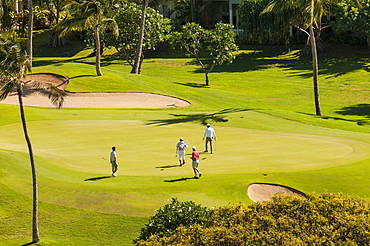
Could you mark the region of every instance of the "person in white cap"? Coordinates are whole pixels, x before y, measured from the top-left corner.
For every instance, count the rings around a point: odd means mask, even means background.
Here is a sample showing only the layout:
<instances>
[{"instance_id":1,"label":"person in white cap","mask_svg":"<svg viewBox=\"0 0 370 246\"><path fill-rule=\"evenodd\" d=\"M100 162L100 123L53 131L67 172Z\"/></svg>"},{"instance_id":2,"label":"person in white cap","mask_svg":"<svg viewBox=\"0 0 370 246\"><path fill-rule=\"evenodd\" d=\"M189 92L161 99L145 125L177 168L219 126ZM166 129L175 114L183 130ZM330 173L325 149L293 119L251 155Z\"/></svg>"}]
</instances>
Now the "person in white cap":
<instances>
[{"instance_id":1,"label":"person in white cap","mask_svg":"<svg viewBox=\"0 0 370 246\"><path fill-rule=\"evenodd\" d=\"M202 175L202 174L199 170L198 168L199 164L199 152L197 151L195 146L192 147L193 150L191 158L192 160L192 166L194 173L194 174L193 178L196 179L201 177ZM199 176L196 175L199 174Z\"/></svg>"},{"instance_id":2,"label":"person in white cap","mask_svg":"<svg viewBox=\"0 0 370 246\"><path fill-rule=\"evenodd\" d=\"M188 146L184 141L184 140L181 136L180 138L180 142L177 143L176 148L176 157L178 156L179 161L180 165L181 166L185 164L186 163L185 158L185 150Z\"/></svg>"},{"instance_id":3,"label":"person in white cap","mask_svg":"<svg viewBox=\"0 0 370 246\"><path fill-rule=\"evenodd\" d=\"M207 127L206 129L202 140L204 140L206 137L205 146L205 152L208 152L208 142L210 146L210 148L211 153L214 153L213 144L213 139L216 140L216 135L215 130L211 127L209 123L207 123L206 126Z\"/></svg>"}]
</instances>

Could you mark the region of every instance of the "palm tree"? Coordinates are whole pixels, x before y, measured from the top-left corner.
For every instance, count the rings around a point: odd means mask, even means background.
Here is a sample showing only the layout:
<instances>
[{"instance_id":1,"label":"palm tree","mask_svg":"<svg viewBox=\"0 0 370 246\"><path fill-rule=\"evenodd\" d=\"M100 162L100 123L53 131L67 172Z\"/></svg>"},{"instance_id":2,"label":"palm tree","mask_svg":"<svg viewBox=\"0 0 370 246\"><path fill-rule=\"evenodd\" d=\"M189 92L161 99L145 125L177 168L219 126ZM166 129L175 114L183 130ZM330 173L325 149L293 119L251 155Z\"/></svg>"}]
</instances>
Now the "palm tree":
<instances>
[{"instance_id":1,"label":"palm tree","mask_svg":"<svg viewBox=\"0 0 370 246\"><path fill-rule=\"evenodd\" d=\"M30 70L30 61L25 45L21 43L15 38L10 36L6 36L3 34L0 38L0 101L3 100L12 93L16 93L18 96L22 126L29 153L32 173L33 189L33 203L32 236L32 242L35 243L41 240L40 239L38 225L38 191L36 169L33 153L32 145L28 134L25 115L22 98L24 89L26 88L30 89L30 92L47 92L52 103L58 107L62 106L66 94L65 92L50 84L37 81L24 81L26 73Z\"/></svg>"},{"instance_id":2,"label":"palm tree","mask_svg":"<svg viewBox=\"0 0 370 246\"><path fill-rule=\"evenodd\" d=\"M288 23L302 31L308 36L311 47L311 51L313 63L313 75L314 91L316 115L322 116L319 96L318 69L317 46L320 45L320 33L323 28L321 24L322 19L325 13L329 11L330 6L336 2L336 0L272 0L262 13L273 12L281 19L277 20L281 23ZM310 31L306 32L307 27ZM299 26L303 24L303 27Z\"/></svg>"},{"instance_id":3,"label":"palm tree","mask_svg":"<svg viewBox=\"0 0 370 246\"><path fill-rule=\"evenodd\" d=\"M318 60L317 53L316 40L315 38L313 25L314 21L314 14L315 0L311 0L311 9L310 13L311 25L309 26L310 36L309 34L310 40L312 53L313 69L313 75L314 93L314 97L315 105L316 115L320 116L322 115L321 110L319 93L318 72Z\"/></svg>"},{"instance_id":4,"label":"palm tree","mask_svg":"<svg viewBox=\"0 0 370 246\"><path fill-rule=\"evenodd\" d=\"M34 17L33 8L33 4L32 0L28 0L28 12L29 10L28 17L28 53L30 64L31 68L32 67L33 53L33 23Z\"/></svg>"},{"instance_id":5,"label":"palm tree","mask_svg":"<svg viewBox=\"0 0 370 246\"><path fill-rule=\"evenodd\" d=\"M143 47L145 31L145 25L146 11L148 4L148 0L143 0L142 5L142 9L140 23L140 30L138 43L134 61L133 68L132 67L131 73L140 74L141 70L141 64L143 52Z\"/></svg>"},{"instance_id":6,"label":"palm tree","mask_svg":"<svg viewBox=\"0 0 370 246\"><path fill-rule=\"evenodd\" d=\"M108 2L103 0L85 0L81 3L74 1L69 2L66 7L72 17L63 21L59 24L59 28L63 30L60 35L63 36L70 32L75 31L82 31L90 29L94 29L95 45L96 67L96 72L98 76L102 76L103 74L101 70L101 57L100 46L101 48L99 31L101 25L105 22L109 23L112 27L114 34L118 35L118 28L116 22L111 18L106 18L107 12L115 4L107 6Z\"/></svg>"}]
</instances>

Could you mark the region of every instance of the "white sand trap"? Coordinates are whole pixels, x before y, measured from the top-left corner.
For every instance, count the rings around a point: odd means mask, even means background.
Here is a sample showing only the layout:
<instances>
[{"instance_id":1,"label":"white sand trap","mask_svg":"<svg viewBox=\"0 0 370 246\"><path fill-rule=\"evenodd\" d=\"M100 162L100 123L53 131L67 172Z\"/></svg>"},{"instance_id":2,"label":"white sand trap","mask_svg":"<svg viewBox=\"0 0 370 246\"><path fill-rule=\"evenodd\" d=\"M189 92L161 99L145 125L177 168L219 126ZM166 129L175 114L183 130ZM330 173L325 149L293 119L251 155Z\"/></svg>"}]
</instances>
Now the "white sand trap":
<instances>
[{"instance_id":1,"label":"white sand trap","mask_svg":"<svg viewBox=\"0 0 370 246\"><path fill-rule=\"evenodd\" d=\"M191 104L184 100L168 96L149 93L67 93L63 107L66 108L160 108L183 107L189 106ZM35 74L27 75L24 81L37 80L53 84L63 90L66 88L69 82L69 78L61 75L49 73L44 73L40 74ZM24 105L28 106L45 107L54 107L47 96L34 93L29 93L25 89L25 93L23 100ZM19 105L17 94L13 93L0 103L15 105Z\"/></svg>"},{"instance_id":2,"label":"white sand trap","mask_svg":"<svg viewBox=\"0 0 370 246\"><path fill-rule=\"evenodd\" d=\"M283 194L305 198L306 196L304 193L289 187L275 184L257 183L253 183L255 184L251 184L248 188L248 195L251 200L255 202L269 201L271 198L277 194Z\"/></svg>"}]
</instances>

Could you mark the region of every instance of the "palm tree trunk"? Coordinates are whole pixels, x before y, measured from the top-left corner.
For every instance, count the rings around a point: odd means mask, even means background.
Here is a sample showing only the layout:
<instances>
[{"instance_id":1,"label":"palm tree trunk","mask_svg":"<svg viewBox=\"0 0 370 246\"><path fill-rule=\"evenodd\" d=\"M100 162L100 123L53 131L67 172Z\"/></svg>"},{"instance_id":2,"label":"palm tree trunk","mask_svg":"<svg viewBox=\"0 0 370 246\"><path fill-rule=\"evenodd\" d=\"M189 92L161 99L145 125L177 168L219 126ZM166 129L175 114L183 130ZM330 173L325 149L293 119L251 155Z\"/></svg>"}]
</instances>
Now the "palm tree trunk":
<instances>
[{"instance_id":1,"label":"palm tree trunk","mask_svg":"<svg viewBox=\"0 0 370 246\"><path fill-rule=\"evenodd\" d=\"M197 23L196 16L195 4L195 0L192 0L190 1L191 5L191 21L195 23Z\"/></svg>"},{"instance_id":2,"label":"palm tree trunk","mask_svg":"<svg viewBox=\"0 0 370 246\"><path fill-rule=\"evenodd\" d=\"M32 243L36 243L40 241L39 231L38 226L38 190L37 181L36 168L34 160L33 152L31 142L29 137L28 134L25 115L24 110L22 97L22 93L21 89L18 89L18 98L20 107L20 111L23 128L24 133L26 142L28 147L31 166L32 175L33 187L33 205L32 232Z\"/></svg>"},{"instance_id":3,"label":"palm tree trunk","mask_svg":"<svg viewBox=\"0 0 370 246\"><path fill-rule=\"evenodd\" d=\"M29 12L28 21L28 53L30 62L30 66L32 67L33 53L33 35L32 37L33 31L33 21L34 17L33 12L33 4L32 0L28 0L28 8Z\"/></svg>"},{"instance_id":4,"label":"palm tree trunk","mask_svg":"<svg viewBox=\"0 0 370 246\"><path fill-rule=\"evenodd\" d=\"M103 75L101 69L101 61L100 45L101 47L100 40L99 30L99 26L98 24L94 26L95 42L95 47L96 65L96 70L97 76L101 76Z\"/></svg>"},{"instance_id":5,"label":"palm tree trunk","mask_svg":"<svg viewBox=\"0 0 370 246\"><path fill-rule=\"evenodd\" d=\"M314 94L315 105L316 115L320 116L322 115L321 110L319 94L318 74L318 62L317 53L316 42L314 33L313 28L313 22L314 12L313 14L314 6L314 0L312 0L311 3L312 4L311 9L311 24L309 28L310 34L310 39L312 51L313 71Z\"/></svg>"},{"instance_id":6,"label":"palm tree trunk","mask_svg":"<svg viewBox=\"0 0 370 246\"><path fill-rule=\"evenodd\" d=\"M134 62L133 67L131 71L131 73L140 74L141 71L140 70L141 65L140 64L142 57L142 52L144 39L145 25L146 9L148 5L148 0L143 0L142 7L142 14L140 22L140 32L138 44Z\"/></svg>"}]
</instances>

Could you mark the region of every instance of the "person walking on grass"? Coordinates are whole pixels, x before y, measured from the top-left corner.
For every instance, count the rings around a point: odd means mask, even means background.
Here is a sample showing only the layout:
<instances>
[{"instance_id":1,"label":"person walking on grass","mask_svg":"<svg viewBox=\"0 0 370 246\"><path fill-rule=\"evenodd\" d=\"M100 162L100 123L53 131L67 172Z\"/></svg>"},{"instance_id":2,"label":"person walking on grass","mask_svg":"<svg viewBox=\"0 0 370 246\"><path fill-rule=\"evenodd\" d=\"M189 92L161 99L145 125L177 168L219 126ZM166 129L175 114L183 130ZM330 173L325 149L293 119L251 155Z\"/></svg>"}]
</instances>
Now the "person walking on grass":
<instances>
[{"instance_id":1,"label":"person walking on grass","mask_svg":"<svg viewBox=\"0 0 370 246\"><path fill-rule=\"evenodd\" d=\"M180 165L181 166L185 164L186 163L185 158L185 150L188 146L184 141L184 140L181 136L180 138L180 142L177 143L176 148L176 157L178 156L179 161Z\"/></svg>"},{"instance_id":2,"label":"person walking on grass","mask_svg":"<svg viewBox=\"0 0 370 246\"><path fill-rule=\"evenodd\" d=\"M112 176L117 176L116 172L118 169L117 157L116 152L116 147L112 147L112 152L110 154L110 161L112 168Z\"/></svg>"},{"instance_id":3,"label":"person walking on grass","mask_svg":"<svg viewBox=\"0 0 370 246\"><path fill-rule=\"evenodd\" d=\"M211 127L209 123L207 123L206 126L207 127L206 129L202 140L204 140L206 137L205 146L205 151L203 152L208 152L208 143L210 146L210 151L213 155L214 151L213 144L213 140L216 140L216 135L215 130Z\"/></svg>"},{"instance_id":4,"label":"person walking on grass","mask_svg":"<svg viewBox=\"0 0 370 246\"><path fill-rule=\"evenodd\" d=\"M192 160L192 166L194 173L194 174L193 178L196 179L200 178L202 175L202 174L198 168L199 164L199 152L197 151L195 146L193 146L192 149L193 150L191 158ZM199 174L199 176L196 175Z\"/></svg>"}]
</instances>

